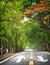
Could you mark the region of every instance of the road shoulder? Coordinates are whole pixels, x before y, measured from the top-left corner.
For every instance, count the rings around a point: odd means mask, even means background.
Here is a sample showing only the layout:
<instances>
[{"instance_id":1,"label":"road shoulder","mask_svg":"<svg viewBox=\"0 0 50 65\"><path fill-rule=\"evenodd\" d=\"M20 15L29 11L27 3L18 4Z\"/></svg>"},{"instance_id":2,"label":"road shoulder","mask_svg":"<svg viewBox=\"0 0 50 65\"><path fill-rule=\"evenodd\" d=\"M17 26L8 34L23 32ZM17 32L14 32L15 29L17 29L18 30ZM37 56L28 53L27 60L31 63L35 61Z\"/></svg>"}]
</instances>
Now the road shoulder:
<instances>
[{"instance_id":1,"label":"road shoulder","mask_svg":"<svg viewBox=\"0 0 50 65\"><path fill-rule=\"evenodd\" d=\"M12 56L17 53L8 53L0 55L0 62L10 57L11 56Z\"/></svg>"}]
</instances>

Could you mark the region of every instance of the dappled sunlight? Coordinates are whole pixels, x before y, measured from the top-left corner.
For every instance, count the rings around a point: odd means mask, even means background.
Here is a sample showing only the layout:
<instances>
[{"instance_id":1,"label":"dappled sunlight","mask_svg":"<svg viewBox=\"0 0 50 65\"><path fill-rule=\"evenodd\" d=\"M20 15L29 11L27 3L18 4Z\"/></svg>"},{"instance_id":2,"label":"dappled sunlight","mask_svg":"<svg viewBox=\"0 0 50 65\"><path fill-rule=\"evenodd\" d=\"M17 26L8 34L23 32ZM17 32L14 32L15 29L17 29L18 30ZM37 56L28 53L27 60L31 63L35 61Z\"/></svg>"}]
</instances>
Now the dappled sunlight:
<instances>
[{"instance_id":1,"label":"dappled sunlight","mask_svg":"<svg viewBox=\"0 0 50 65\"><path fill-rule=\"evenodd\" d=\"M24 22L28 21L28 18L25 16L23 20L21 20L22 23L26 23Z\"/></svg>"}]
</instances>

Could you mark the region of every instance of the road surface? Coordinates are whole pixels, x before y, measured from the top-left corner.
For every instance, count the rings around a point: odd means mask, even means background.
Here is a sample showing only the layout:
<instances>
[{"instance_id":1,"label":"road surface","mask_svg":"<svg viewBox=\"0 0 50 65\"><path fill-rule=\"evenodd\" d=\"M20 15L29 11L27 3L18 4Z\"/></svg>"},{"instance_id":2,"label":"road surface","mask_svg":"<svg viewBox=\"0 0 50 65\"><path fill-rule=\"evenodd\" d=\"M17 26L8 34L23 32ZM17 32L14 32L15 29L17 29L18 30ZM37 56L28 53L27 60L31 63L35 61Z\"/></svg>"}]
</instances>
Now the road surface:
<instances>
[{"instance_id":1,"label":"road surface","mask_svg":"<svg viewBox=\"0 0 50 65\"><path fill-rule=\"evenodd\" d=\"M18 53L4 60L0 62L0 65L50 65L50 54L48 54L44 52L21 52L19 53Z\"/></svg>"}]
</instances>

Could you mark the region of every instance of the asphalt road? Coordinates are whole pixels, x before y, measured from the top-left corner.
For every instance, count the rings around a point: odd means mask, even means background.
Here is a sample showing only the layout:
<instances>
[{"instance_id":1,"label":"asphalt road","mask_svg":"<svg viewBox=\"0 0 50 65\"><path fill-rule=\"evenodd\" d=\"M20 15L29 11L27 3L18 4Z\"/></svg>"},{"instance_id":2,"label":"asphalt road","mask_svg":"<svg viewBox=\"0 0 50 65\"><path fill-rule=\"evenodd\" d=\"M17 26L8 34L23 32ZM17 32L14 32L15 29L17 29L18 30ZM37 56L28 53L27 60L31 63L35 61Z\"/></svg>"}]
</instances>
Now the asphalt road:
<instances>
[{"instance_id":1,"label":"asphalt road","mask_svg":"<svg viewBox=\"0 0 50 65\"><path fill-rule=\"evenodd\" d=\"M49 54L42 52L22 52L18 53L12 56L11 57L0 62L0 65L50 65L50 54Z\"/></svg>"}]
</instances>

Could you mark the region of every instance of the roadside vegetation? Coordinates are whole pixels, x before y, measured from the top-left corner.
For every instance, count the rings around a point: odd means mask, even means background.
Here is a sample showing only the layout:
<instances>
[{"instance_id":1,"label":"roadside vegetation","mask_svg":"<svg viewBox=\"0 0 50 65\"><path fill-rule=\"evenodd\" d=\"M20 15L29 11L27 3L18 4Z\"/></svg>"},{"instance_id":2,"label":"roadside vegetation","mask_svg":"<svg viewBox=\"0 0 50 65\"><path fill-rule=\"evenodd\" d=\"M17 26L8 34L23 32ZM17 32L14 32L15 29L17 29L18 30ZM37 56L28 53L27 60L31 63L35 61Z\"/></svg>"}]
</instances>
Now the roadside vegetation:
<instances>
[{"instance_id":1,"label":"roadside vegetation","mask_svg":"<svg viewBox=\"0 0 50 65\"><path fill-rule=\"evenodd\" d=\"M50 1L48 0L0 0L0 54L8 52L17 52L22 51L26 48L32 48L36 50L50 51ZM21 22L21 20L26 16L28 19L29 20L24 23Z\"/></svg>"}]
</instances>

